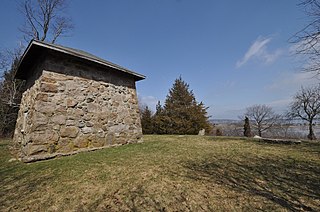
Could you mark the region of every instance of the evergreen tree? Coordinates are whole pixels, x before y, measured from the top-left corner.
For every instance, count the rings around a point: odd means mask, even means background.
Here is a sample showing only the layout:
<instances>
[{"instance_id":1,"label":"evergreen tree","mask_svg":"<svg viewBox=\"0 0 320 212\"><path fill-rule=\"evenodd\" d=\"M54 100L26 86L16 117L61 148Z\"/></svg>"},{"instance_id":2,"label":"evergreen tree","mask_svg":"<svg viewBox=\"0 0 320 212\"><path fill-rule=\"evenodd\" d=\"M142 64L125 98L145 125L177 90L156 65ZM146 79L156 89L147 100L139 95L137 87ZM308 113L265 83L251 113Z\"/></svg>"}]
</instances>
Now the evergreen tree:
<instances>
[{"instance_id":1,"label":"evergreen tree","mask_svg":"<svg viewBox=\"0 0 320 212\"><path fill-rule=\"evenodd\" d=\"M219 128L217 128L216 131L216 136L223 136L223 133L221 129Z\"/></svg>"},{"instance_id":2,"label":"evergreen tree","mask_svg":"<svg viewBox=\"0 0 320 212\"><path fill-rule=\"evenodd\" d=\"M141 120L142 130L143 134L153 134L153 122L152 113L150 109L149 110L148 106L144 106L146 107L141 111Z\"/></svg>"},{"instance_id":3,"label":"evergreen tree","mask_svg":"<svg viewBox=\"0 0 320 212\"><path fill-rule=\"evenodd\" d=\"M156 106L156 112L154 116L154 133L159 134L167 134L167 124L169 121L169 119L164 110L164 109L161 104L159 100Z\"/></svg>"},{"instance_id":4,"label":"evergreen tree","mask_svg":"<svg viewBox=\"0 0 320 212\"><path fill-rule=\"evenodd\" d=\"M207 114L207 109L202 102L198 103L196 100L192 90L189 90L189 85L185 82L180 77L174 81L173 87L169 90L169 94L167 95L161 117L165 125L166 133L169 134L198 134L199 130L204 129L209 132L210 126Z\"/></svg>"},{"instance_id":5,"label":"evergreen tree","mask_svg":"<svg viewBox=\"0 0 320 212\"><path fill-rule=\"evenodd\" d=\"M154 115L159 115L163 113L163 108L159 100L156 106L156 114Z\"/></svg>"},{"instance_id":6,"label":"evergreen tree","mask_svg":"<svg viewBox=\"0 0 320 212\"><path fill-rule=\"evenodd\" d=\"M252 136L251 131L249 120L249 119L246 115L244 122L245 120L244 127L244 136L247 137L251 137Z\"/></svg>"}]
</instances>

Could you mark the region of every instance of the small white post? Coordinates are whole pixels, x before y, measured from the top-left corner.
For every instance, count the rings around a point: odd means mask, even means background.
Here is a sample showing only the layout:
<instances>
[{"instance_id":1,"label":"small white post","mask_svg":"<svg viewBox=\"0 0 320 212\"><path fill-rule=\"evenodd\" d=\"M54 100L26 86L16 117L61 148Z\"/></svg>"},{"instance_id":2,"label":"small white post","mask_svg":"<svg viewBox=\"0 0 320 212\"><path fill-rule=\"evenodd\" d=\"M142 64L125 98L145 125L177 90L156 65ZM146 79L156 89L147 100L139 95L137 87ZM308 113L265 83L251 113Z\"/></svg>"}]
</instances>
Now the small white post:
<instances>
[{"instance_id":1,"label":"small white post","mask_svg":"<svg viewBox=\"0 0 320 212\"><path fill-rule=\"evenodd\" d=\"M23 125L21 131L21 133L24 133L25 131L27 118L28 112L26 112L28 111L24 112L23 121Z\"/></svg>"}]
</instances>

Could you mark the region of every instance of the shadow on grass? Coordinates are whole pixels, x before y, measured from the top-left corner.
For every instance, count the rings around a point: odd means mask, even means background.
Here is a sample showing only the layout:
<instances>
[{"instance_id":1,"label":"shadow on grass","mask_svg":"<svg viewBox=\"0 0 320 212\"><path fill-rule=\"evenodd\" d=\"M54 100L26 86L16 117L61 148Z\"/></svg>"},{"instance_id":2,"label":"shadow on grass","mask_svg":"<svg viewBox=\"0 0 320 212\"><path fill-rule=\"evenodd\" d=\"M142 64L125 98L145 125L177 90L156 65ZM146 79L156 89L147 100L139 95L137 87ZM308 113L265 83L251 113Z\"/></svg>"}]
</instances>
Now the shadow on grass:
<instances>
[{"instance_id":1,"label":"shadow on grass","mask_svg":"<svg viewBox=\"0 0 320 212\"><path fill-rule=\"evenodd\" d=\"M151 193L146 190L143 185L139 185L136 187L128 191L128 190L121 188L117 189L109 194L105 193L102 195L89 205L87 209L86 209L81 206L77 207L77 211L83 211L87 210L92 211L150 211L150 208L152 208L152 211L166 211L165 206L159 201L157 201L155 196Z\"/></svg>"},{"instance_id":2,"label":"shadow on grass","mask_svg":"<svg viewBox=\"0 0 320 212\"><path fill-rule=\"evenodd\" d=\"M3 208L17 207L17 204L12 203L22 202L32 194L37 193L38 189L46 185L54 177L50 176L42 176L40 177L36 175L29 171L21 171L17 172L17 167L11 166L13 167L7 167L2 169L0 173L0 182L1 186L0 193L0 209ZM8 173L12 173L9 176Z\"/></svg>"},{"instance_id":3,"label":"shadow on grass","mask_svg":"<svg viewBox=\"0 0 320 212\"><path fill-rule=\"evenodd\" d=\"M190 161L183 165L188 171L187 177L196 180L204 180L227 187L238 192L244 192L250 195L257 195L273 202L291 211L318 211L320 208L317 204L320 199L320 165L312 162L304 162L300 161L266 158L262 159L256 158L247 158L244 160L239 160L224 158L215 159L215 157L207 160L198 162Z\"/></svg>"}]
</instances>

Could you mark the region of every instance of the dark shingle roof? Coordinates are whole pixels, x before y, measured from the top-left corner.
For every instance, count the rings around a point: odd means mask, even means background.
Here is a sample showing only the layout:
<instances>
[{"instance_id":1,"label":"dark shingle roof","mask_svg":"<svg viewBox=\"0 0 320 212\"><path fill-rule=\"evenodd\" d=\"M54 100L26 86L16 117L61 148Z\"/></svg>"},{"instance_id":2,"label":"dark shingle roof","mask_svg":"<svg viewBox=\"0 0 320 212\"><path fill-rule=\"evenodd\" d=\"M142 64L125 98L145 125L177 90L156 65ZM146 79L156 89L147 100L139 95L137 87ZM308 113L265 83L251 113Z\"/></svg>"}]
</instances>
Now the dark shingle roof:
<instances>
[{"instance_id":1,"label":"dark shingle roof","mask_svg":"<svg viewBox=\"0 0 320 212\"><path fill-rule=\"evenodd\" d=\"M48 49L59 52L76 57L81 59L99 64L103 66L109 67L113 69L133 76L136 80L136 81L140 80L145 79L145 76L110 62L106 60L102 59L84 51L63 46L36 40L32 40L29 44L21 58L18 69L16 73L15 77L21 79L26 79L27 77L27 73L25 73L24 69L26 68L30 68L33 59L39 54L40 54L41 50Z\"/></svg>"}]
</instances>

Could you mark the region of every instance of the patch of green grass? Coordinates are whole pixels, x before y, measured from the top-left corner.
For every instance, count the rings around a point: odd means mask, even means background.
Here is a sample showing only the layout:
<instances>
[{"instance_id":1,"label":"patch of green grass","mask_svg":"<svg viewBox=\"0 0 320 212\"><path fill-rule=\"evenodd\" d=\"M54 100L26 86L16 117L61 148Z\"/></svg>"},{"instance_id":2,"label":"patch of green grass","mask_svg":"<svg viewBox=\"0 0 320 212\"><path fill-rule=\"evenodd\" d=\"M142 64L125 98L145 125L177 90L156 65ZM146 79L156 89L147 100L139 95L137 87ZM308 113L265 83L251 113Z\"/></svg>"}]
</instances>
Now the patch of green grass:
<instances>
[{"instance_id":1,"label":"patch of green grass","mask_svg":"<svg viewBox=\"0 0 320 212\"><path fill-rule=\"evenodd\" d=\"M44 161L26 164L17 161L9 162L10 157L8 150L9 140L0 141L0 211L122 211L226 211L254 211L258 210L269 211L303 210L312 211L320 211L320 144L306 142L300 145L285 145L260 143L247 139L220 137L181 136L153 136L144 136L144 143L128 145Z\"/></svg>"}]
</instances>

